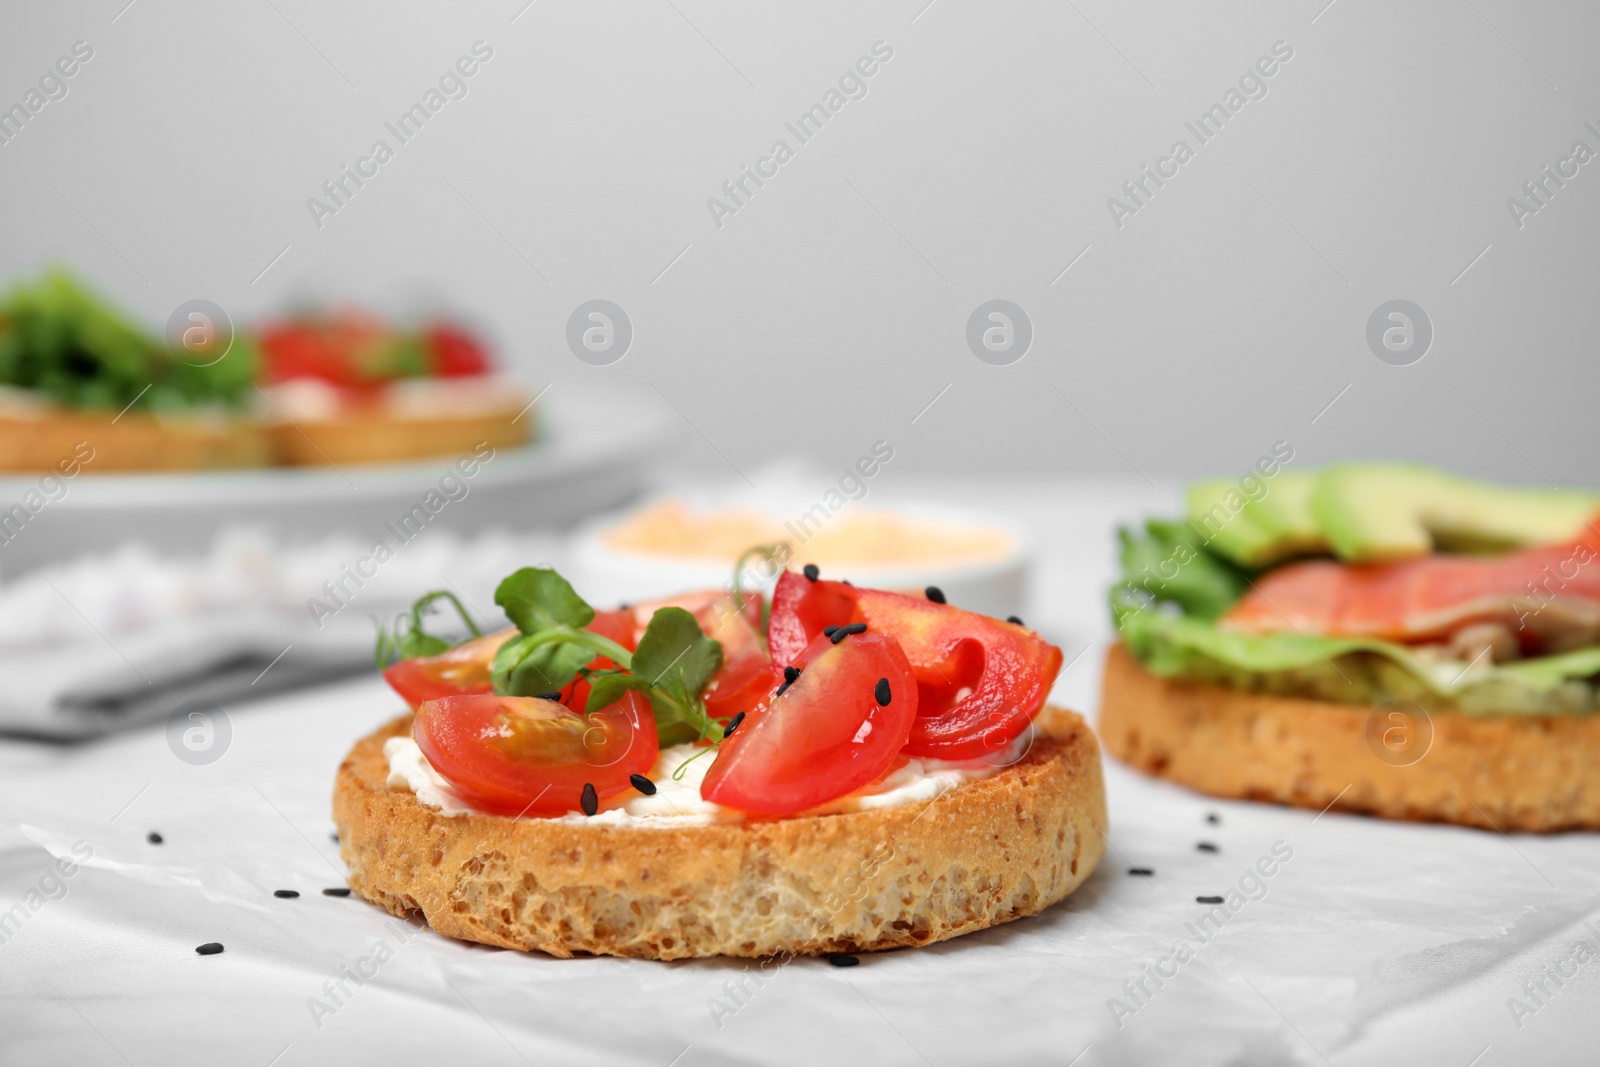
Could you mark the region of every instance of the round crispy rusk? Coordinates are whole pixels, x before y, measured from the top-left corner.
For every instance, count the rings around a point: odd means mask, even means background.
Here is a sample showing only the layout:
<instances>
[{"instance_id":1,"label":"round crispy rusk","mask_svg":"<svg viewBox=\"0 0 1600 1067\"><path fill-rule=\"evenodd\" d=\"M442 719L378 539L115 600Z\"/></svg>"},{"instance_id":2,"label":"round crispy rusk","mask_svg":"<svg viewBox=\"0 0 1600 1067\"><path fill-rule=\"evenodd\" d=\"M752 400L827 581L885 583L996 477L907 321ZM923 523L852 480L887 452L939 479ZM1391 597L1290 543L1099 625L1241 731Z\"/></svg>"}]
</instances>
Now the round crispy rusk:
<instances>
[{"instance_id":1,"label":"round crispy rusk","mask_svg":"<svg viewBox=\"0 0 1600 1067\"><path fill-rule=\"evenodd\" d=\"M1600 715L1481 715L1436 710L1417 723L1393 719L1395 708L1342 704L1241 691L1152 675L1118 642L1107 653L1098 730L1110 754L1137 768L1215 796L1268 801L1316 810L1329 808L1401 820L1446 822L1487 829L1544 832L1600 828ZM1401 758L1388 751L1382 739L1390 728L1401 728L1432 741Z\"/></svg>"},{"instance_id":2,"label":"round crispy rusk","mask_svg":"<svg viewBox=\"0 0 1600 1067\"><path fill-rule=\"evenodd\" d=\"M0 470L22 472L64 472L64 464L77 459L78 470L85 473L202 470L263 466L269 461L266 437L257 425L238 416L159 416L144 412L78 411L62 408L38 415L0 415Z\"/></svg>"},{"instance_id":3,"label":"round crispy rusk","mask_svg":"<svg viewBox=\"0 0 1600 1067\"><path fill-rule=\"evenodd\" d=\"M1086 723L1072 712L1047 707L1039 717L1033 745L1018 762L985 779L965 782L933 800L868 811L704 826L635 827L484 815L444 816L406 791L388 789L384 741L410 732L411 716L402 716L357 743L339 769L334 790L334 817L353 889L396 915L420 917L445 936L566 957L581 953L664 959L724 955L746 957L851 952L927 944L1037 913L1066 896L1087 878L1103 855L1107 822L1099 749Z\"/></svg>"},{"instance_id":4,"label":"round crispy rusk","mask_svg":"<svg viewBox=\"0 0 1600 1067\"><path fill-rule=\"evenodd\" d=\"M486 444L496 449L525 444L532 434L532 412L519 412L526 402L515 396L473 413L443 413L424 416L399 416L383 410L351 410L332 418L269 422L266 429L275 462L286 466L303 466L386 463L468 453Z\"/></svg>"}]
</instances>

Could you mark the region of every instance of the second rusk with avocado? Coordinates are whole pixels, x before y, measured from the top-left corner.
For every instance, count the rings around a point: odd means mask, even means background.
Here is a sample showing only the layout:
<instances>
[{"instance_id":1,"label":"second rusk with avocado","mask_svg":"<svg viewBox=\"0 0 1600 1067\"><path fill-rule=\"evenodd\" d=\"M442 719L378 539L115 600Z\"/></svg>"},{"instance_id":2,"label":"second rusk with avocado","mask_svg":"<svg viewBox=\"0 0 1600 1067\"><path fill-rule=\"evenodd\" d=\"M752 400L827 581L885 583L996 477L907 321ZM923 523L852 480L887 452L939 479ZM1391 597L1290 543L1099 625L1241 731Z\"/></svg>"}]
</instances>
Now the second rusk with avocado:
<instances>
[{"instance_id":1,"label":"second rusk with avocado","mask_svg":"<svg viewBox=\"0 0 1600 1067\"><path fill-rule=\"evenodd\" d=\"M1187 492L1185 520L1150 520L1121 534L1122 577L1112 589L1111 606L1121 639L1108 662L1101 727L1108 749L1130 762L1213 793L1487 826L1544 830L1600 826L1600 495L1593 490L1501 485L1418 464L1373 462L1306 470L1277 469L1262 479L1198 482Z\"/></svg>"}]
</instances>

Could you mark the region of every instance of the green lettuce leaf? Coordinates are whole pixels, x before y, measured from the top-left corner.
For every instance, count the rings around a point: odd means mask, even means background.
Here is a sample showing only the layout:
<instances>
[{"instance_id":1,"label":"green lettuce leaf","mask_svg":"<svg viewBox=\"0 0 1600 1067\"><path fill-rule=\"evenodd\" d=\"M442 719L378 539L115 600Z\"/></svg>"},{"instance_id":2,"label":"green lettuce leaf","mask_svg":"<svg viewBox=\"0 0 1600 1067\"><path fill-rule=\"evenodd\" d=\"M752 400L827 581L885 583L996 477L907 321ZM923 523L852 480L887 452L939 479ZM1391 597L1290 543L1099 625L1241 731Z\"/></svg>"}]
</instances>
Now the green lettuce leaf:
<instances>
[{"instance_id":1,"label":"green lettuce leaf","mask_svg":"<svg viewBox=\"0 0 1600 1067\"><path fill-rule=\"evenodd\" d=\"M1566 680L1577 678L1590 678L1600 675L1600 645L1560 654L1507 663L1497 669L1528 685L1537 686L1555 686Z\"/></svg>"},{"instance_id":2,"label":"green lettuce leaf","mask_svg":"<svg viewBox=\"0 0 1600 1067\"><path fill-rule=\"evenodd\" d=\"M1381 640L1290 633L1248 634L1220 630L1214 622L1152 609L1123 611L1119 627L1126 646L1153 675L1187 678L1238 689L1346 703L1371 704L1400 698L1428 707L1474 713L1544 714L1600 711L1594 679L1600 672L1600 647L1502 664L1432 659L1407 646Z\"/></svg>"},{"instance_id":3,"label":"green lettuce leaf","mask_svg":"<svg viewBox=\"0 0 1600 1067\"><path fill-rule=\"evenodd\" d=\"M164 339L123 314L65 270L51 269L31 280L16 283L0 294L0 384L31 390L69 407L115 411L128 408L151 412L179 412L206 405L242 409L253 394L258 355L253 339L237 329L225 356L204 365L178 358L170 351Z\"/></svg>"},{"instance_id":4,"label":"green lettuce leaf","mask_svg":"<svg viewBox=\"0 0 1600 1067\"><path fill-rule=\"evenodd\" d=\"M1143 533L1119 528L1120 556L1124 577L1121 590L1138 601L1163 600L1178 604L1187 615L1203 618L1216 618L1240 598L1248 583L1245 572L1220 556L1209 551L1194 530L1184 521L1147 520Z\"/></svg>"}]
</instances>

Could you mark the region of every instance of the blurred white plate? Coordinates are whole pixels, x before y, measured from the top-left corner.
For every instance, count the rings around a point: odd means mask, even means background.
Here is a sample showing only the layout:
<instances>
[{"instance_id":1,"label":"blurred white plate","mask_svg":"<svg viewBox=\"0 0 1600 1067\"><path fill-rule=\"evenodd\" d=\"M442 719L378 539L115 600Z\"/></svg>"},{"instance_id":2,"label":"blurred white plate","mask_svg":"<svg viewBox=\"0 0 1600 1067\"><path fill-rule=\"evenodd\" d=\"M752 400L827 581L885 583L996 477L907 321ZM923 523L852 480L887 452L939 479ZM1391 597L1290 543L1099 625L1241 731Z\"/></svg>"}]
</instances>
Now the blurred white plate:
<instances>
[{"instance_id":1,"label":"blurred white plate","mask_svg":"<svg viewBox=\"0 0 1600 1067\"><path fill-rule=\"evenodd\" d=\"M992 526L1008 533L1012 549L1000 557L964 563L930 563L823 566L825 578L848 579L858 586L910 591L938 585L951 605L1001 618L1023 612L1033 551L1031 539L1017 524L984 514L930 502L899 502L886 509L902 516L956 524ZM609 604L666 596L694 589L731 586L733 561L689 560L616 549L608 543L607 534L629 516L611 515L584 524L574 535L569 558L573 585L594 604ZM702 501L685 501L692 508L742 506L737 498L709 506ZM789 566L796 570L809 561L802 545ZM769 514L782 514L770 508L753 507ZM771 582L761 591L770 592Z\"/></svg>"},{"instance_id":2,"label":"blurred white plate","mask_svg":"<svg viewBox=\"0 0 1600 1067\"><path fill-rule=\"evenodd\" d=\"M439 486L459 457L439 457L403 464L182 473L82 474L66 482L66 493L46 504L0 548L0 581L42 565L138 540L166 552L203 551L223 526L250 525L299 540L342 530L378 538ZM466 494L440 508L427 525L460 530L549 528L564 526L634 498L642 488L646 460L658 456L678 433L670 412L640 396L559 385L538 402L541 438L528 446L501 450L465 482ZM38 475L0 476L0 512L8 512L40 484Z\"/></svg>"}]
</instances>

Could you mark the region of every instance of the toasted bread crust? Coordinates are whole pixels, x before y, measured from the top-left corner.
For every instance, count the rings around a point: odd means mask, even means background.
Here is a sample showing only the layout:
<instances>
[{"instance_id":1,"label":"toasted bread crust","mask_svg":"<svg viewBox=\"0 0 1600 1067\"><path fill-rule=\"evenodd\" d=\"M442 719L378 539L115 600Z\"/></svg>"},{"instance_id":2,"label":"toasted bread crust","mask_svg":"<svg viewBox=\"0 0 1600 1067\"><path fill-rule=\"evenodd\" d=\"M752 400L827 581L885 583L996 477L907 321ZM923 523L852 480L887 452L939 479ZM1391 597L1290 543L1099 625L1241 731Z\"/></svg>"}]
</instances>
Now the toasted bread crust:
<instances>
[{"instance_id":1,"label":"toasted bread crust","mask_svg":"<svg viewBox=\"0 0 1600 1067\"><path fill-rule=\"evenodd\" d=\"M501 405L473 414L401 418L378 411L349 413L334 419L290 423L279 420L263 422L239 416L158 418L144 412L107 413L60 410L37 416L0 415L0 471L53 472L65 469L60 465L86 453L92 458L78 462L82 472L188 471L245 468L385 463L470 453L484 444L500 449L525 443L531 436L532 412L518 418L517 407Z\"/></svg>"},{"instance_id":2,"label":"toasted bread crust","mask_svg":"<svg viewBox=\"0 0 1600 1067\"><path fill-rule=\"evenodd\" d=\"M241 417L158 417L142 412L81 412L63 409L36 416L0 415L0 470L20 472L60 472L64 461L79 460L78 469L85 473L221 469L261 466L268 462L268 442L259 426Z\"/></svg>"},{"instance_id":3,"label":"toasted bread crust","mask_svg":"<svg viewBox=\"0 0 1600 1067\"><path fill-rule=\"evenodd\" d=\"M1212 795L1274 802L1316 810L1329 807L1399 820L1438 821L1489 829L1546 832L1600 828L1600 715L1471 715L1438 710L1415 722L1393 717L1395 707L1347 705L1245 692L1151 675L1118 643L1107 654L1098 730L1109 752L1130 765ZM1416 741L1416 748L1396 751L1384 743L1391 730L1390 741Z\"/></svg>"},{"instance_id":4,"label":"toasted bread crust","mask_svg":"<svg viewBox=\"0 0 1600 1067\"><path fill-rule=\"evenodd\" d=\"M578 952L661 959L725 955L747 957L860 951L931 943L1039 912L1081 885L1103 855L1107 823L1098 746L1084 721L1070 712L1046 708L1033 746L1022 759L989 778L966 782L932 801L861 812L695 827L609 826L485 815L445 816L405 791L388 789L384 740L410 732L411 716L399 718L358 742L341 766L334 786L334 814L353 889L396 915L418 915L445 936L566 957Z\"/></svg>"},{"instance_id":5,"label":"toasted bread crust","mask_svg":"<svg viewBox=\"0 0 1600 1067\"><path fill-rule=\"evenodd\" d=\"M380 410L346 412L335 418L271 423L266 428L274 462L288 466L303 466L384 463L469 453L483 444L499 449L524 443L531 437L532 411L519 417L519 401L485 408L482 412L404 418Z\"/></svg>"}]
</instances>

